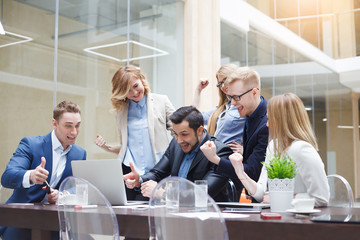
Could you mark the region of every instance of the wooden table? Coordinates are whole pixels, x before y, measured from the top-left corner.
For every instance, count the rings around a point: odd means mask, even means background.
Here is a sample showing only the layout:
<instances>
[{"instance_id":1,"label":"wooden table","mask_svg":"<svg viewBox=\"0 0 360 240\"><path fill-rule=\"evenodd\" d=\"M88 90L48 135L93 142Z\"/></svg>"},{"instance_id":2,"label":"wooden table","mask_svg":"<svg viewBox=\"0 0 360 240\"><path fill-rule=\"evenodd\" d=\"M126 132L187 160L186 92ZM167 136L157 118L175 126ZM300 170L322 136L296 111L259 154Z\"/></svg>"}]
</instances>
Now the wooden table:
<instances>
[{"instance_id":1,"label":"wooden table","mask_svg":"<svg viewBox=\"0 0 360 240\"><path fill-rule=\"evenodd\" d=\"M295 240L300 239L313 240L327 239L325 240L338 239L360 239L360 224L315 223L310 221L309 217L297 217L293 214L283 212L281 220L262 220L258 214L251 214L249 218L235 219L226 219L226 223L230 239L248 239L252 240L261 239L286 239ZM0 226L7 226L27 228L32 229L32 239L49 239L50 231L56 231L59 229L57 209L57 205L45 205L38 204L25 206L19 205L0 205ZM131 209L115 208L121 236L136 238L148 239L149 235L147 212L146 210L139 211ZM335 214L356 214L360 215L360 208L347 209L343 208L330 207L321 209L321 212L315 215L334 213ZM263 211L269 211L268 208Z\"/></svg>"}]
</instances>

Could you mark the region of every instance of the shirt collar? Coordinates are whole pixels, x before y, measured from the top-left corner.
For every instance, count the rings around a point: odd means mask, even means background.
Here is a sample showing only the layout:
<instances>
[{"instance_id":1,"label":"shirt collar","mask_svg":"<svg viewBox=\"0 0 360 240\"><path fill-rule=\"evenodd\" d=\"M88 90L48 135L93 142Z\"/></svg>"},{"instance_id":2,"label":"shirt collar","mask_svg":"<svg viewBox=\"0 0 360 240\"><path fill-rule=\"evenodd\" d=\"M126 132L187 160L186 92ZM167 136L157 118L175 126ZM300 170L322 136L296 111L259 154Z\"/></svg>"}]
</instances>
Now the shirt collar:
<instances>
[{"instance_id":1,"label":"shirt collar","mask_svg":"<svg viewBox=\"0 0 360 240\"><path fill-rule=\"evenodd\" d=\"M142 108L145 106L146 102L146 98L147 98L145 94L144 97L137 103L132 100L130 100L130 104L136 106L140 106Z\"/></svg>"},{"instance_id":2,"label":"shirt collar","mask_svg":"<svg viewBox=\"0 0 360 240\"><path fill-rule=\"evenodd\" d=\"M260 103L256 109L251 115L251 116L248 117L250 118L254 118L261 107L264 101L263 102L263 97L261 97L261 99Z\"/></svg>"},{"instance_id":3,"label":"shirt collar","mask_svg":"<svg viewBox=\"0 0 360 240\"><path fill-rule=\"evenodd\" d=\"M231 101L230 101L225 105L226 109L226 110L230 109L232 105L231 106Z\"/></svg>"},{"instance_id":4,"label":"shirt collar","mask_svg":"<svg viewBox=\"0 0 360 240\"><path fill-rule=\"evenodd\" d=\"M60 151L60 153L64 151L64 149L62 145L56 136L54 132L54 129L51 134L52 145L53 151ZM66 152L70 151L70 150L72 147L72 145L70 145L66 150Z\"/></svg>"}]
</instances>

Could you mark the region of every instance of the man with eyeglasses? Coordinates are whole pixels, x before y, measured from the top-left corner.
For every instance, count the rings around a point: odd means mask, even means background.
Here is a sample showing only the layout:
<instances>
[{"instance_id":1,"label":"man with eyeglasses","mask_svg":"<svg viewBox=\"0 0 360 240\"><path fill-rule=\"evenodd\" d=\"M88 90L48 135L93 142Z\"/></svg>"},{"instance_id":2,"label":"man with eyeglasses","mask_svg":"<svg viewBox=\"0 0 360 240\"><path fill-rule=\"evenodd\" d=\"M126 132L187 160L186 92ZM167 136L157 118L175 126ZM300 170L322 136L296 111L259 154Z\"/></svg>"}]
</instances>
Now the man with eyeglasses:
<instances>
[{"instance_id":1,"label":"man with eyeglasses","mask_svg":"<svg viewBox=\"0 0 360 240\"><path fill-rule=\"evenodd\" d=\"M267 100L260 95L260 78L257 72L247 67L240 67L228 77L226 82L227 86L227 97L238 110L241 117L246 117L243 139L244 148L243 151L243 161L244 169L248 176L256 182L259 178L262 167L262 163L265 159L266 150L268 142L268 127L266 126L267 122ZM216 171L225 176L236 179L236 174L230 161L226 159L218 157L215 153L216 147L211 142L207 142L200 148L208 159L212 162L218 165Z\"/></svg>"}]
</instances>

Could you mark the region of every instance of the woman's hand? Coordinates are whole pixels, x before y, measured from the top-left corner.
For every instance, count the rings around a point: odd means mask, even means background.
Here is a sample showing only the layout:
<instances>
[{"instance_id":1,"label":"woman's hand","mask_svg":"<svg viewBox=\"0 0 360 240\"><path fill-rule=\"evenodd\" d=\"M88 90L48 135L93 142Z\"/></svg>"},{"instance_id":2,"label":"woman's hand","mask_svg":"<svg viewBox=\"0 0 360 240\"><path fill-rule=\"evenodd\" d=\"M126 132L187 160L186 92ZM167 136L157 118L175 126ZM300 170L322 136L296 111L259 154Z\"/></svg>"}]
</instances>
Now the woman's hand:
<instances>
[{"instance_id":1,"label":"woman's hand","mask_svg":"<svg viewBox=\"0 0 360 240\"><path fill-rule=\"evenodd\" d=\"M200 78L197 88L197 91L201 92L202 90L206 88L209 84L209 80L206 78Z\"/></svg>"},{"instance_id":2,"label":"woman's hand","mask_svg":"<svg viewBox=\"0 0 360 240\"><path fill-rule=\"evenodd\" d=\"M106 143L105 139L102 139L104 138L100 135L97 135L97 138L95 140L95 144L100 147L104 149L109 151L109 147L110 148Z\"/></svg>"},{"instance_id":3,"label":"woman's hand","mask_svg":"<svg viewBox=\"0 0 360 240\"><path fill-rule=\"evenodd\" d=\"M209 83L208 79L204 78L201 78L199 82L197 87L195 89L194 97L192 105L197 108L201 107L200 106L200 97L201 91L207 87Z\"/></svg>"},{"instance_id":4,"label":"woman's hand","mask_svg":"<svg viewBox=\"0 0 360 240\"><path fill-rule=\"evenodd\" d=\"M263 199L262 203L267 204L271 203L270 202L270 197L268 192L266 192L263 197Z\"/></svg>"},{"instance_id":5,"label":"woman's hand","mask_svg":"<svg viewBox=\"0 0 360 240\"><path fill-rule=\"evenodd\" d=\"M107 145L107 144L105 140L101 135L97 135L96 139L95 140L95 144L100 147L107 151L117 154L119 154L120 150L120 146L115 146Z\"/></svg>"},{"instance_id":6,"label":"woman's hand","mask_svg":"<svg viewBox=\"0 0 360 240\"><path fill-rule=\"evenodd\" d=\"M234 153L230 155L229 158L235 170L236 175L237 175L240 180L245 179L247 176L245 172L244 173L243 158L242 154L238 153Z\"/></svg>"},{"instance_id":7,"label":"woman's hand","mask_svg":"<svg viewBox=\"0 0 360 240\"><path fill-rule=\"evenodd\" d=\"M235 172L241 182L246 189L248 193L252 196L257 192L257 183L253 180L245 173L244 168L243 162L243 158L242 154L238 153L234 153L230 155L229 158L235 170Z\"/></svg>"}]
</instances>

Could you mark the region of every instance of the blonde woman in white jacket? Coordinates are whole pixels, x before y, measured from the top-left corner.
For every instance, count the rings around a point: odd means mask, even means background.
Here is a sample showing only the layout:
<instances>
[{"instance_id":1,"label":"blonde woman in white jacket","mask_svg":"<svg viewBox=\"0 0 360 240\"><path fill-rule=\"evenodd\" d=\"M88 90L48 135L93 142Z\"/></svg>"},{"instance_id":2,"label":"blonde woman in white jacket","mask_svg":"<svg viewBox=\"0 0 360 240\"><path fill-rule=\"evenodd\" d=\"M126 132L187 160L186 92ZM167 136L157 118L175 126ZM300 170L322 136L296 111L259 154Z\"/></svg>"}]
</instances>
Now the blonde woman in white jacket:
<instances>
[{"instance_id":1,"label":"blonde woman in white jacket","mask_svg":"<svg viewBox=\"0 0 360 240\"><path fill-rule=\"evenodd\" d=\"M292 158L296 162L297 172L294 183L294 194L305 193L310 197L315 199L315 206L319 207L328 205L330 194L329 187L323 163L318 152L318 148L308 116L302 101L299 97L292 93L287 93L273 97L269 100L267 112L268 118L269 137L270 141L267 149L265 162L268 163L275 153L283 156L286 154ZM265 167L263 167L258 182L252 181L243 170L242 157L239 153L234 153L229 158L232 163L238 177L251 196L259 202L269 202L268 195L264 193L267 191L267 172Z\"/></svg>"},{"instance_id":2,"label":"blonde woman in white jacket","mask_svg":"<svg viewBox=\"0 0 360 240\"><path fill-rule=\"evenodd\" d=\"M97 136L95 143L102 148L110 152L117 153L123 164L123 174L131 172L129 165L132 161L137 171L143 174L152 169L162 156L169 144L170 140L168 134L172 129L172 125L169 118L175 109L166 95L155 94L150 92L149 84L140 69L136 66L128 65L120 68L114 75L112 81L112 95L111 100L115 114L116 121L120 138L120 145L115 146L109 145L106 142L101 136ZM127 189L127 198L130 200L144 200L140 191L136 191L132 189Z\"/></svg>"}]
</instances>

